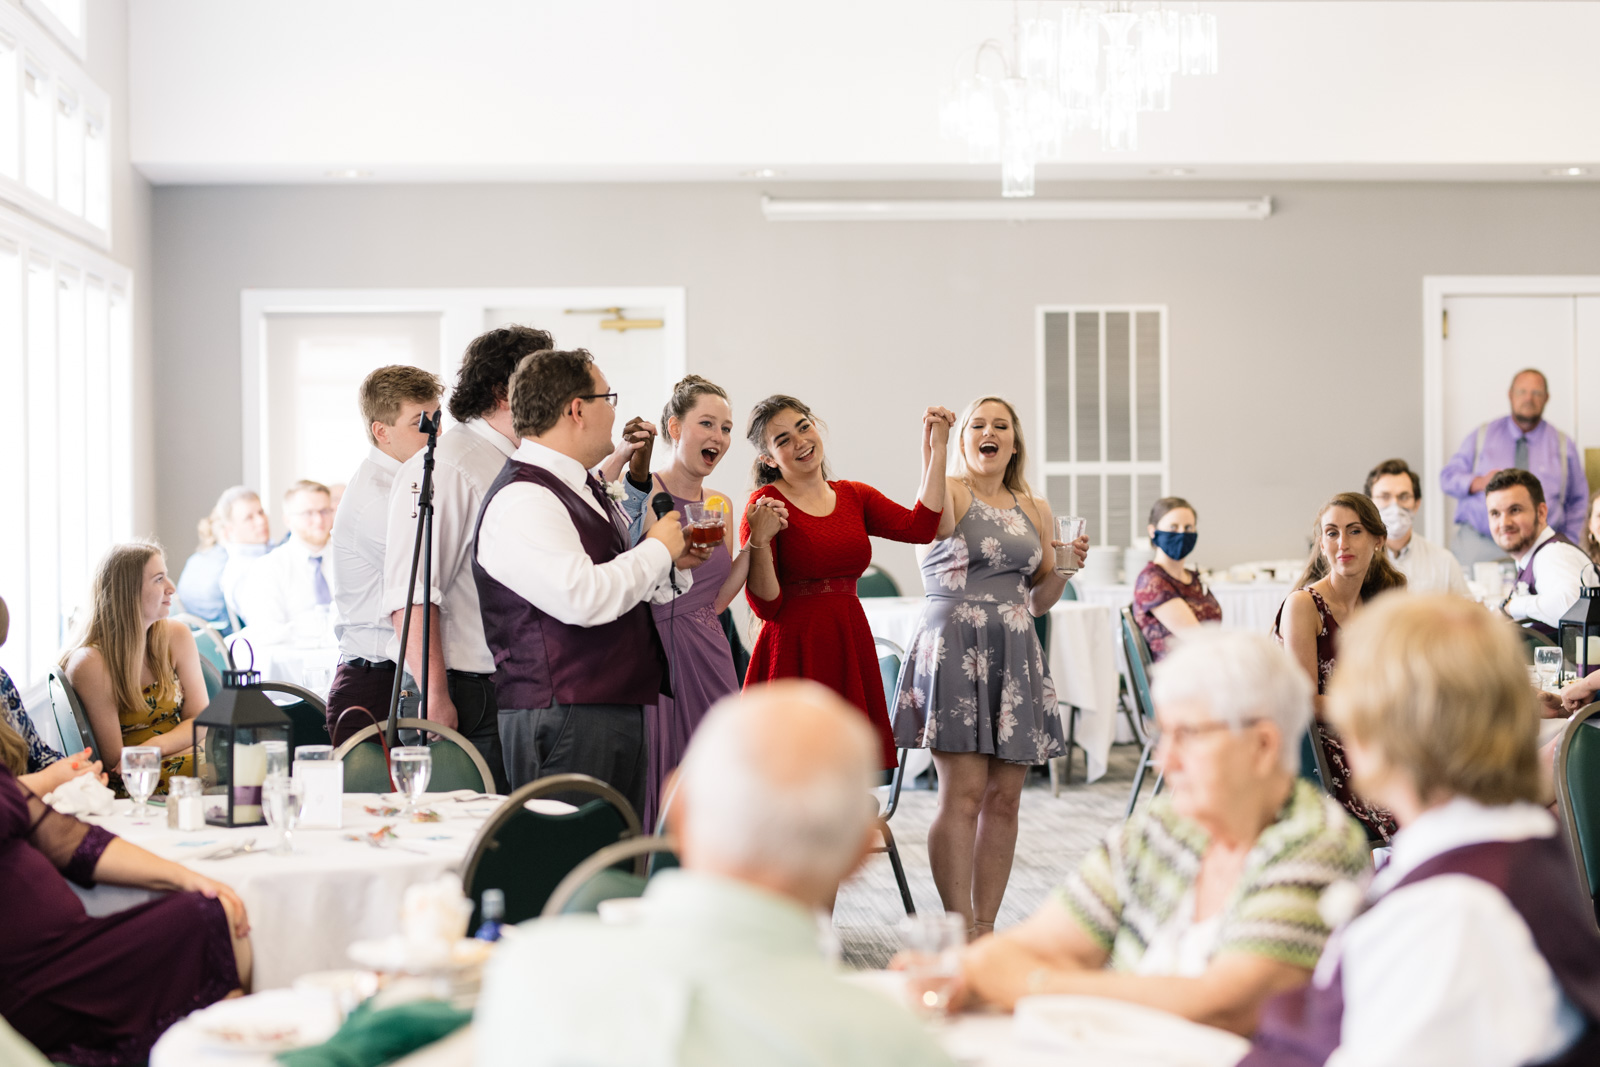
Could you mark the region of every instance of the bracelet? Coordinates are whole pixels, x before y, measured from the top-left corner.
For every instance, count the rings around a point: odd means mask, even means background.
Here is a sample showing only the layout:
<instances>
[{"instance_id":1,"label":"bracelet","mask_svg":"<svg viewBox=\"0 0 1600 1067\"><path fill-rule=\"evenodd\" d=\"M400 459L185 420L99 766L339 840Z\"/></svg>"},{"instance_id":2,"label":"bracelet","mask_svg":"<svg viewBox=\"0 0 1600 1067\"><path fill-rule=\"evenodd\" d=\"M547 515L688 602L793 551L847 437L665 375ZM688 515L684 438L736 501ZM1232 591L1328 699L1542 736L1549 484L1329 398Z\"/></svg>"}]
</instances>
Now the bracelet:
<instances>
[{"instance_id":1,"label":"bracelet","mask_svg":"<svg viewBox=\"0 0 1600 1067\"><path fill-rule=\"evenodd\" d=\"M771 547L771 542L759 543L752 541L747 542L745 547L748 549L766 549Z\"/></svg>"}]
</instances>

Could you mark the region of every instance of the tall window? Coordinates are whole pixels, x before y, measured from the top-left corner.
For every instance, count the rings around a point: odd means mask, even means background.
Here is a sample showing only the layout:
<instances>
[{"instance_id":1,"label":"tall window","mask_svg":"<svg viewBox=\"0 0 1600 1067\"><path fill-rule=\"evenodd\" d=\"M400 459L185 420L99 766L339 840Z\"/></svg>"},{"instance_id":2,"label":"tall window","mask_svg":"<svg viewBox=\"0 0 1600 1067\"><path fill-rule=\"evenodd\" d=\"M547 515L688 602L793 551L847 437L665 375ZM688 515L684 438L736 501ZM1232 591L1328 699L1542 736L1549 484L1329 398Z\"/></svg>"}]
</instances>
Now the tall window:
<instances>
[{"instance_id":1,"label":"tall window","mask_svg":"<svg viewBox=\"0 0 1600 1067\"><path fill-rule=\"evenodd\" d=\"M1165 308L1164 307L1049 307L1040 309L1039 342L1041 409L1037 424L1042 428L1043 484L1055 514L1083 515L1093 544L1127 546L1144 537L1144 517L1155 501L1168 492Z\"/></svg>"},{"instance_id":2,"label":"tall window","mask_svg":"<svg viewBox=\"0 0 1600 1067\"><path fill-rule=\"evenodd\" d=\"M0 397L11 398L4 411L7 484L24 509L14 521L0 522L0 591L12 613L11 637L0 650L0 663L23 685L36 680L57 657L74 615L84 607L93 567L109 545L131 534L131 357L130 274L126 269L15 214L0 209Z\"/></svg>"}]
</instances>

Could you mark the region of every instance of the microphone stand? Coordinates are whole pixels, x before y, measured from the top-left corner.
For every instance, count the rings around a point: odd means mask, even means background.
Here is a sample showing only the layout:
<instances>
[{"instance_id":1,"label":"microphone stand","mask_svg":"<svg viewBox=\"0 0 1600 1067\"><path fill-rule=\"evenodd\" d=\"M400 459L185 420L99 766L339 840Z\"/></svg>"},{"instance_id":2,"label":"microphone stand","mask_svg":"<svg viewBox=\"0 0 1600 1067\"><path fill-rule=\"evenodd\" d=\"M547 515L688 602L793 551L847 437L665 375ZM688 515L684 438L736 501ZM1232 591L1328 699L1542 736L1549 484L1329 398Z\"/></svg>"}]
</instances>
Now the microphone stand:
<instances>
[{"instance_id":1,"label":"microphone stand","mask_svg":"<svg viewBox=\"0 0 1600 1067\"><path fill-rule=\"evenodd\" d=\"M419 561L422 569L424 589L429 590L421 625L423 652L420 671L419 718L427 719L431 627L431 561L434 507L432 498L435 452L443 409L431 413L423 412L417 428L427 436L423 464L423 474L416 502L417 531L414 540L405 612L399 642L399 648L386 728L386 748L392 749L397 743L399 711L403 677L406 670L406 657Z\"/></svg>"}]
</instances>

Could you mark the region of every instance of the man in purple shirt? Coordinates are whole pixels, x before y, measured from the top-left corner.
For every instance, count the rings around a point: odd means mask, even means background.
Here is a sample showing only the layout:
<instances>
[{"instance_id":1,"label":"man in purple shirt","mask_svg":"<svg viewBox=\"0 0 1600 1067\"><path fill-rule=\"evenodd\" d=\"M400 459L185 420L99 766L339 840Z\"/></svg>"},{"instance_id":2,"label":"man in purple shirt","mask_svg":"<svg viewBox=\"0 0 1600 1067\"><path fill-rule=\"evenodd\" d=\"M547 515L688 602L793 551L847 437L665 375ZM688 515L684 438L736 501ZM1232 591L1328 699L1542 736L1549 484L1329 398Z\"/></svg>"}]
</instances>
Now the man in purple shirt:
<instances>
[{"instance_id":1,"label":"man in purple shirt","mask_svg":"<svg viewBox=\"0 0 1600 1067\"><path fill-rule=\"evenodd\" d=\"M1469 434L1441 473L1442 492L1458 500L1452 551L1468 569L1476 562L1502 559L1506 555L1491 539L1484 490L1491 477L1501 469L1516 468L1531 471L1540 481L1549 505L1548 525L1575 541L1581 540L1587 514L1588 488L1580 450L1570 437L1541 419L1549 396L1547 380L1541 371L1529 368L1515 374L1510 391L1511 415L1485 423Z\"/></svg>"}]
</instances>

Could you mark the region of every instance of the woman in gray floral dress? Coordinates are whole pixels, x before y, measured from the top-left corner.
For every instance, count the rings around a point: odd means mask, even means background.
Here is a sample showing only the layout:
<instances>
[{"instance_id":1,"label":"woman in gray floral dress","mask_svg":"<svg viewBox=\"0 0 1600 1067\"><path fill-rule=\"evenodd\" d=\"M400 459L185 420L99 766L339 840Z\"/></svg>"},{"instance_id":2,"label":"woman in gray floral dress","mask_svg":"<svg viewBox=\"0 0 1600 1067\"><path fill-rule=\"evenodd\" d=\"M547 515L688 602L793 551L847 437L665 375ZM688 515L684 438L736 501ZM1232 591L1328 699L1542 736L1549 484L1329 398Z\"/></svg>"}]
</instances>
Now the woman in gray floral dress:
<instances>
[{"instance_id":1,"label":"woman in gray floral dress","mask_svg":"<svg viewBox=\"0 0 1600 1067\"><path fill-rule=\"evenodd\" d=\"M897 745L931 748L939 777L939 809L928 833L929 862L945 909L965 916L974 935L991 931L1009 878L1016 840L1018 804L1028 768L1065 752L1063 722L1033 622L1059 599L1066 581L1055 572L1055 553L1070 548L1049 538L1054 523L1047 503L1032 494L1023 476L1026 451L1013 407L998 397L983 397L969 405L959 422L959 448L953 448L946 506L935 541L920 553L927 598L890 708ZM1086 538L1069 547L1082 559L1088 549Z\"/></svg>"}]
</instances>

